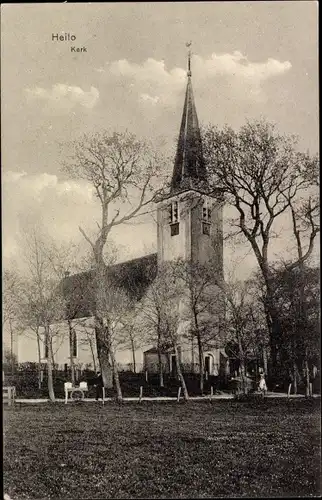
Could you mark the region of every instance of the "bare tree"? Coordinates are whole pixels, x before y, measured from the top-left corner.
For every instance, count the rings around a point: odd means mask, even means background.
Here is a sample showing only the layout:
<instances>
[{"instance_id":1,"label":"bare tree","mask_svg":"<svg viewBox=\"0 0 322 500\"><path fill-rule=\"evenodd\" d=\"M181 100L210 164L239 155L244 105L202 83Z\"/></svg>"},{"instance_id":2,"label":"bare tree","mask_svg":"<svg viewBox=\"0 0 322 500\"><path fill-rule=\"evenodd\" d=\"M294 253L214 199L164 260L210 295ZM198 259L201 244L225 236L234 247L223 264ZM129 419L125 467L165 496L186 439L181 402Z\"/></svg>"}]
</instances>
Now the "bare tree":
<instances>
[{"instance_id":1,"label":"bare tree","mask_svg":"<svg viewBox=\"0 0 322 500\"><path fill-rule=\"evenodd\" d=\"M77 321L77 325L74 325L74 328L78 330L79 336L79 346L85 346L89 347L91 355L92 360L93 368L95 372L97 371L96 350L96 345L95 332L94 325L88 322L86 318L82 318Z\"/></svg>"},{"instance_id":2,"label":"bare tree","mask_svg":"<svg viewBox=\"0 0 322 500\"><path fill-rule=\"evenodd\" d=\"M27 267L26 275L23 280L23 291L21 295L19 320L24 328L30 328L36 333L38 348L38 357L40 353L40 340L43 335L47 366L48 382L48 391L50 400L54 403L55 397L53 383L53 369L55 365L54 358L53 337L60 334L59 324L64 320L66 312L66 304L60 285L63 274L68 266L67 257L69 255L67 247L58 248L53 241L38 230L34 229L31 233L24 233L24 249L23 258Z\"/></svg>"},{"instance_id":3,"label":"bare tree","mask_svg":"<svg viewBox=\"0 0 322 500\"><path fill-rule=\"evenodd\" d=\"M147 340L145 332L141 330L138 316L140 313L140 307L136 304L127 296L125 296L123 302L123 307L124 313L123 313L118 326L119 326L117 333L117 343L120 350L127 349L131 350L133 372L136 373L137 369L136 350L144 344L145 344Z\"/></svg>"},{"instance_id":4,"label":"bare tree","mask_svg":"<svg viewBox=\"0 0 322 500\"><path fill-rule=\"evenodd\" d=\"M228 127L220 130L210 125L204 134L204 149L209 171L214 187L220 186L225 194L225 201L236 210L236 216L231 222L231 230L237 229L250 244L264 279L267 293L265 307L266 319L270 334L271 353L273 366L277 364L280 327L277 311L274 306L273 295L273 278L270 267L269 250L272 239L278 236L275 231L277 219L289 215L292 208L307 204L311 215L313 207L309 194L315 187L312 181L318 168L319 161L317 156L312 156L297 151L297 140L293 137L284 136L278 133L273 125L263 121L248 123L237 132ZM315 239L319 229L316 225L309 223L307 230L309 244L305 252L301 255L301 261L305 262L312 254ZM310 221L309 215L306 221Z\"/></svg>"},{"instance_id":5,"label":"bare tree","mask_svg":"<svg viewBox=\"0 0 322 500\"><path fill-rule=\"evenodd\" d=\"M217 347L223 343L223 338L220 336L224 326L224 318L225 304L222 280L214 273L215 263L209 262L205 266L197 262L187 262L181 259L169 263L172 269L172 273L181 284L185 294L185 305L183 315L190 325L185 333L185 337L189 337L192 341L197 340L199 366L200 386L201 393L203 392L204 384L204 350Z\"/></svg>"},{"instance_id":6,"label":"bare tree","mask_svg":"<svg viewBox=\"0 0 322 500\"><path fill-rule=\"evenodd\" d=\"M103 251L109 236L113 228L131 220L140 214L144 208L154 199L155 192L153 181L156 175L162 172L158 167L158 162L155 155L147 145L129 133L116 133L110 134L105 131L99 134L87 135L72 144L73 154L64 165L65 172L72 177L85 180L90 183L100 204L101 212L101 221L97 224L98 232L95 238L91 237L80 227L79 229L90 246L94 259L95 291L96 306L94 311L97 351L105 385L109 383L111 367L108 360L111 355L111 322L106 294L108 284L107 267L104 260Z\"/></svg>"},{"instance_id":7,"label":"bare tree","mask_svg":"<svg viewBox=\"0 0 322 500\"><path fill-rule=\"evenodd\" d=\"M169 347L173 350L175 357L177 373L182 387L185 400L189 399L189 396L183 373L180 350L182 341L186 330L187 322L180 313L183 294L183 289L182 282L178 280L171 263L167 263L158 268L158 274L142 303L142 318L143 322L152 335L150 338L156 338L159 357L160 385L163 384L163 375L161 357L161 352L165 347Z\"/></svg>"},{"instance_id":8,"label":"bare tree","mask_svg":"<svg viewBox=\"0 0 322 500\"><path fill-rule=\"evenodd\" d=\"M166 340L166 336L164 330L164 325L163 320L165 305L164 306L165 298L163 295L163 288L158 287L158 280L152 284L142 302L139 315L142 331L146 332L146 338L148 343L156 344L158 356L159 384L161 388L164 387L164 370L162 360L162 354Z\"/></svg>"},{"instance_id":9,"label":"bare tree","mask_svg":"<svg viewBox=\"0 0 322 500\"><path fill-rule=\"evenodd\" d=\"M254 298L253 289L253 282L250 280L243 282L231 282L225 284L226 310L226 318L227 346L230 352L239 362L242 390L245 394L247 391L246 377L247 373L247 360L257 355L257 345L265 343L265 332L261 327L262 323L261 318L260 302Z\"/></svg>"},{"instance_id":10,"label":"bare tree","mask_svg":"<svg viewBox=\"0 0 322 500\"><path fill-rule=\"evenodd\" d=\"M109 286L108 290L106 290L107 310L109 317L109 334L107 337L108 346L109 350L109 354L111 361L118 400L122 400L122 393L118 371L118 366L116 360L116 352L121 347L124 342L124 329L127 322L127 318L133 306L132 301L128 295L123 290L116 286Z\"/></svg>"},{"instance_id":11,"label":"bare tree","mask_svg":"<svg viewBox=\"0 0 322 500\"><path fill-rule=\"evenodd\" d=\"M19 304L19 310L16 318L17 320L18 330L19 334L27 338L36 339L37 344L38 386L39 390L41 388L42 376L41 378L42 370L42 364L43 340L41 316L36 303L33 287L30 286L30 281L26 278L22 283L23 296L17 297L17 300Z\"/></svg>"},{"instance_id":12,"label":"bare tree","mask_svg":"<svg viewBox=\"0 0 322 500\"><path fill-rule=\"evenodd\" d=\"M125 334L125 341L124 343L126 347L129 346L131 351L132 357L132 362L133 372L136 373L137 369L136 355L136 351L138 347L137 339L136 334L135 323L130 321L125 325L123 326L123 330Z\"/></svg>"},{"instance_id":13,"label":"bare tree","mask_svg":"<svg viewBox=\"0 0 322 500\"><path fill-rule=\"evenodd\" d=\"M35 318L35 326L41 325L44 330L44 340L46 348L48 383L48 390L50 401L55 402L55 397L53 385L53 370L52 347L52 338L50 326L53 321L57 318L56 314L59 298L52 295L58 283L53 281L48 276L46 272L46 257L43 251L44 247L36 234L34 234L30 247L31 252L29 264L30 278L25 286L31 291L34 298L32 306Z\"/></svg>"},{"instance_id":14,"label":"bare tree","mask_svg":"<svg viewBox=\"0 0 322 500\"><path fill-rule=\"evenodd\" d=\"M22 291L20 275L14 270L5 270L3 276L3 289L4 293L3 308L3 325L9 327L11 360L11 374L14 374L17 359L14 352L15 336L17 336L19 327L17 320L19 313L19 305Z\"/></svg>"}]
</instances>

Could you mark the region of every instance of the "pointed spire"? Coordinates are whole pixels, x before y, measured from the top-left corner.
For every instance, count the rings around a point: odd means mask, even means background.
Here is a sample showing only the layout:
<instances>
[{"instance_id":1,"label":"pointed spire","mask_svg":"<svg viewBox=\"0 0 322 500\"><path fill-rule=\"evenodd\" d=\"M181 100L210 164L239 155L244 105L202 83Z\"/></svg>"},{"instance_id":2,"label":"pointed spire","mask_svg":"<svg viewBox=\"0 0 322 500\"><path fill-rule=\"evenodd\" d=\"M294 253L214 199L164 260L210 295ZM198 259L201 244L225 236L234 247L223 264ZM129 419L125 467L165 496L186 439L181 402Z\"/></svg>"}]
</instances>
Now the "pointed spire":
<instances>
[{"instance_id":1,"label":"pointed spire","mask_svg":"<svg viewBox=\"0 0 322 500\"><path fill-rule=\"evenodd\" d=\"M194 101L191 79L191 49L190 51L191 41L185 45L189 48L188 55L187 84L183 112L178 141L177 150L174 166L171 187L171 193L182 190L205 187L206 183L206 171L203 157L201 137L197 114Z\"/></svg>"},{"instance_id":2,"label":"pointed spire","mask_svg":"<svg viewBox=\"0 0 322 500\"><path fill-rule=\"evenodd\" d=\"M186 45L189 49L188 52L188 66L187 75L189 79L191 76L191 50L190 48L192 43L191 40L188 44L187 42Z\"/></svg>"}]
</instances>

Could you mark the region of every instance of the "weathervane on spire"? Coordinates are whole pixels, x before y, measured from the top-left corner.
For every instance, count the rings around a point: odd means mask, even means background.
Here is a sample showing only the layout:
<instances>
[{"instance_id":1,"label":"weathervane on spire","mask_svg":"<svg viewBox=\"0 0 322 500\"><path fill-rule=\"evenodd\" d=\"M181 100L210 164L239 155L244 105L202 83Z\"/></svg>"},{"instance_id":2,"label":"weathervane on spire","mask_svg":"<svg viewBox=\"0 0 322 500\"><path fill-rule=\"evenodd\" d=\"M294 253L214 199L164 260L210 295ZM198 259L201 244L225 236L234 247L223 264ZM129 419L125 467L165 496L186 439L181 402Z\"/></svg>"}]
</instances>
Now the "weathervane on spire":
<instances>
[{"instance_id":1,"label":"weathervane on spire","mask_svg":"<svg viewBox=\"0 0 322 500\"><path fill-rule=\"evenodd\" d=\"M191 41L186 43L186 47L189 49L188 52L188 67L187 76L190 77L191 77L191 50L190 48L192 44L192 42Z\"/></svg>"}]
</instances>

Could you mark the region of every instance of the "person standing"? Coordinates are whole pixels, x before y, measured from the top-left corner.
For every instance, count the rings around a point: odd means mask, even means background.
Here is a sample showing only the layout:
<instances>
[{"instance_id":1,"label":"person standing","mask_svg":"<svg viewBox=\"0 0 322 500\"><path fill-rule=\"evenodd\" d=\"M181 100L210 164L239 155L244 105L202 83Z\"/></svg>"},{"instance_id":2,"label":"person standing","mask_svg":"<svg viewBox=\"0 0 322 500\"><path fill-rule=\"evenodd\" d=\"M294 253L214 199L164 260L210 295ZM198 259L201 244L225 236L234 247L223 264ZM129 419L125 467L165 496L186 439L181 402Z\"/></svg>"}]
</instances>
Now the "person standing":
<instances>
[{"instance_id":1,"label":"person standing","mask_svg":"<svg viewBox=\"0 0 322 500\"><path fill-rule=\"evenodd\" d=\"M267 387L265 379L265 377L264 373L261 373L260 376L259 387L259 391L263 394L261 395L265 396L267 392Z\"/></svg>"},{"instance_id":2,"label":"person standing","mask_svg":"<svg viewBox=\"0 0 322 500\"><path fill-rule=\"evenodd\" d=\"M98 400L98 399L103 397L103 380L101 372L98 371L96 375L95 385L96 391L96 396L95 398L97 402Z\"/></svg>"},{"instance_id":3,"label":"person standing","mask_svg":"<svg viewBox=\"0 0 322 500\"><path fill-rule=\"evenodd\" d=\"M216 364L214 364L213 374L214 392L216 393L219 387L218 383L219 377L218 365Z\"/></svg>"},{"instance_id":4,"label":"person standing","mask_svg":"<svg viewBox=\"0 0 322 500\"><path fill-rule=\"evenodd\" d=\"M309 388L309 394L312 398L313 394L313 387L318 370L316 366L314 364L311 371L310 369L309 381L310 385Z\"/></svg>"}]
</instances>

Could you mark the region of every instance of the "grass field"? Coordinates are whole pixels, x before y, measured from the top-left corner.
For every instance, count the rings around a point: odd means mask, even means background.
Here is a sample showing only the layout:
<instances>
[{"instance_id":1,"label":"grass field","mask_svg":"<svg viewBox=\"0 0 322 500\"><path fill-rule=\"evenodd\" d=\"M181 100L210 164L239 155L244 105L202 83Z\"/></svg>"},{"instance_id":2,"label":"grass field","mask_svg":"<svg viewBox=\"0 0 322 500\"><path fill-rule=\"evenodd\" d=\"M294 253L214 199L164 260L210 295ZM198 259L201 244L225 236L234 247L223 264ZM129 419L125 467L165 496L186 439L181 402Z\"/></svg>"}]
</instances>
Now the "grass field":
<instances>
[{"instance_id":1,"label":"grass field","mask_svg":"<svg viewBox=\"0 0 322 500\"><path fill-rule=\"evenodd\" d=\"M320 400L299 400L271 400L253 405L232 401L173 403L125 403L121 406L110 402L103 407L97 403L88 403L18 406L4 410L5 447L4 452L4 490L13 500L30 499L77 500L119 498L181 498L311 496L319 496L320 430Z\"/></svg>"}]
</instances>

